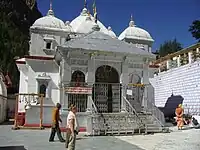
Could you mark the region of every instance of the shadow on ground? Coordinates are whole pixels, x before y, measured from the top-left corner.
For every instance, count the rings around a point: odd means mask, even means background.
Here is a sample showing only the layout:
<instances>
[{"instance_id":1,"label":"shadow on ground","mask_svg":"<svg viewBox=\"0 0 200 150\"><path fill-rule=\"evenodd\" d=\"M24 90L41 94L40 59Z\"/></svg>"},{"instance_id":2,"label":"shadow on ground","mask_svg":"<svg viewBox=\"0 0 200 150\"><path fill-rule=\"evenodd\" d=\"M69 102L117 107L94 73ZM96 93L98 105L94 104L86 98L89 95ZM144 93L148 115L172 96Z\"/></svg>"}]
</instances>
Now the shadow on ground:
<instances>
[{"instance_id":1,"label":"shadow on ground","mask_svg":"<svg viewBox=\"0 0 200 150\"><path fill-rule=\"evenodd\" d=\"M4 147L0 147L0 150L28 150L23 147L25 146L6 146Z\"/></svg>"},{"instance_id":2,"label":"shadow on ground","mask_svg":"<svg viewBox=\"0 0 200 150\"><path fill-rule=\"evenodd\" d=\"M14 123L14 121L6 121L2 123L0 123L0 125L13 125Z\"/></svg>"}]
</instances>

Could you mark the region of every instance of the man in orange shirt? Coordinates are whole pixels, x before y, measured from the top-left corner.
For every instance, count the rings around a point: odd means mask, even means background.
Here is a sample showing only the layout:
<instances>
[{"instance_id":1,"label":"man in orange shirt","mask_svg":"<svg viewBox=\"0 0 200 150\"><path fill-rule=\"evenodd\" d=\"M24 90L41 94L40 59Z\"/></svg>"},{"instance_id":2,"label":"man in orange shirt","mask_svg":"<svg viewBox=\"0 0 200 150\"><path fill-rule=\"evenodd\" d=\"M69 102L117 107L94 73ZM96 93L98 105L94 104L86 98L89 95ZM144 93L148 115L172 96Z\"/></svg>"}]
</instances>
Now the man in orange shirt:
<instances>
[{"instance_id":1,"label":"man in orange shirt","mask_svg":"<svg viewBox=\"0 0 200 150\"><path fill-rule=\"evenodd\" d=\"M59 111L61 108L61 104L59 103L57 103L55 108L53 109L52 114L52 123L51 134L49 140L49 142L53 142L54 140L55 134L57 131L57 135L60 142L65 142L65 141L62 136L61 133L60 127L59 126L59 122L63 123L62 122L62 119L61 121Z\"/></svg>"}]
</instances>

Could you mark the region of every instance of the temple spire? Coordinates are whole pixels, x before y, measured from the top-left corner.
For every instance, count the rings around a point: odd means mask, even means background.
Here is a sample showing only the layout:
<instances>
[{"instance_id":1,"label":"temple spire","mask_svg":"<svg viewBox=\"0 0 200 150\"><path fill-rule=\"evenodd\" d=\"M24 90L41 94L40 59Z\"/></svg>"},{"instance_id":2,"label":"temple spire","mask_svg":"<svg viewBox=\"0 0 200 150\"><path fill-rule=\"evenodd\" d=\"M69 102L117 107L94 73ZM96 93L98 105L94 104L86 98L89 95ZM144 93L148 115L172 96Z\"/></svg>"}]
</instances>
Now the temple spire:
<instances>
[{"instance_id":1,"label":"temple spire","mask_svg":"<svg viewBox=\"0 0 200 150\"><path fill-rule=\"evenodd\" d=\"M131 18L129 24L130 27L134 27L135 26L134 23L133 19L133 15L131 13Z\"/></svg>"},{"instance_id":2,"label":"temple spire","mask_svg":"<svg viewBox=\"0 0 200 150\"><path fill-rule=\"evenodd\" d=\"M87 0L84 0L84 8L87 8Z\"/></svg>"},{"instance_id":3,"label":"temple spire","mask_svg":"<svg viewBox=\"0 0 200 150\"><path fill-rule=\"evenodd\" d=\"M131 21L133 21L133 15L131 13Z\"/></svg>"},{"instance_id":4,"label":"temple spire","mask_svg":"<svg viewBox=\"0 0 200 150\"><path fill-rule=\"evenodd\" d=\"M50 10L52 10L52 0L50 0Z\"/></svg>"},{"instance_id":5,"label":"temple spire","mask_svg":"<svg viewBox=\"0 0 200 150\"><path fill-rule=\"evenodd\" d=\"M52 6L52 0L50 0L50 6L49 10L47 14L49 16L54 16L54 14Z\"/></svg>"}]
</instances>

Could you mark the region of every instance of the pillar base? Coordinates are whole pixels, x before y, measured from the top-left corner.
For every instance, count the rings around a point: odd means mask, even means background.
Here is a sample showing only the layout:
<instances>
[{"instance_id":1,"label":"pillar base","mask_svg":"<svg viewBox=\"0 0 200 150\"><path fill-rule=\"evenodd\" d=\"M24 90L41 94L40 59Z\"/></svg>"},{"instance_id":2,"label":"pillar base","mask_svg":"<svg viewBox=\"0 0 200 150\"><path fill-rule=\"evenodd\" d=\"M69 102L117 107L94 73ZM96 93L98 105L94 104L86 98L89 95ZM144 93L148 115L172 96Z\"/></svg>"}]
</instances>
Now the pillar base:
<instances>
[{"instance_id":1,"label":"pillar base","mask_svg":"<svg viewBox=\"0 0 200 150\"><path fill-rule=\"evenodd\" d=\"M127 112L125 108L122 108L121 111L121 113L126 113Z\"/></svg>"}]
</instances>

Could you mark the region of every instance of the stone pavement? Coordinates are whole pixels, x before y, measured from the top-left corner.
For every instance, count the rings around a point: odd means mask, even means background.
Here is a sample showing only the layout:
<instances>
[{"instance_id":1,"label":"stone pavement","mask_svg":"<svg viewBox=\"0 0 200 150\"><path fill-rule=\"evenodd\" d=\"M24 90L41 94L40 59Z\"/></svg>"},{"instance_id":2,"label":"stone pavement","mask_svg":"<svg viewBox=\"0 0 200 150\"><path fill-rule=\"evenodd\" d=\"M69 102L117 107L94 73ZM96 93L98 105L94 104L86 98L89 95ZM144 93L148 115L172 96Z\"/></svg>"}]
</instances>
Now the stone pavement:
<instances>
[{"instance_id":1,"label":"stone pavement","mask_svg":"<svg viewBox=\"0 0 200 150\"><path fill-rule=\"evenodd\" d=\"M38 130L11 130L11 126L5 125L0 125L0 150L53 150L57 149L62 150L66 150L63 143L61 143L58 141L51 143L48 142L49 135L50 133L49 129L40 131ZM108 137L110 136L104 137L84 137L83 135L79 135L77 142L77 145L76 150L128 150L145 150L132 144L130 144L114 137ZM7 146L15 146L15 148L9 147Z\"/></svg>"},{"instance_id":2,"label":"stone pavement","mask_svg":"<svg viewBox=\"0 0 200 150\"><path fill-rule=\"evenodd\" d=\"M178 131L176 127L172 127L174 128L170 128L174 131L170 133L149 135L142 136L144 135L132 136L121 136L117 137L117 138L122 140L131 144L137 145L137 146L146 150L200 150L200 129L190 129L186 130Z\"/></svg>"},{"instance_id":3,"label":"stone pavement","mask_svg":"<svg viewBox=\"0 0 200 150\"><path fill-rule=\"evenodd\" d=\"M125 136L118 136L114 137L112 136L90 137L86 137L82 134L78 136L76 150L200 150L200 129L192 129L188 130L178 131L174 128L172 133L161 134L147 135ZM19 130L15 131L11 130L11 126L7 125L0 125L0 150L53 150L57 149L62 150L67 150L64 148L64 144L57 141L53 143L49 143L48 141L50 130ZM15 148L11 148L7 146L15 146Z\"/></svg>"}]
</instances>

